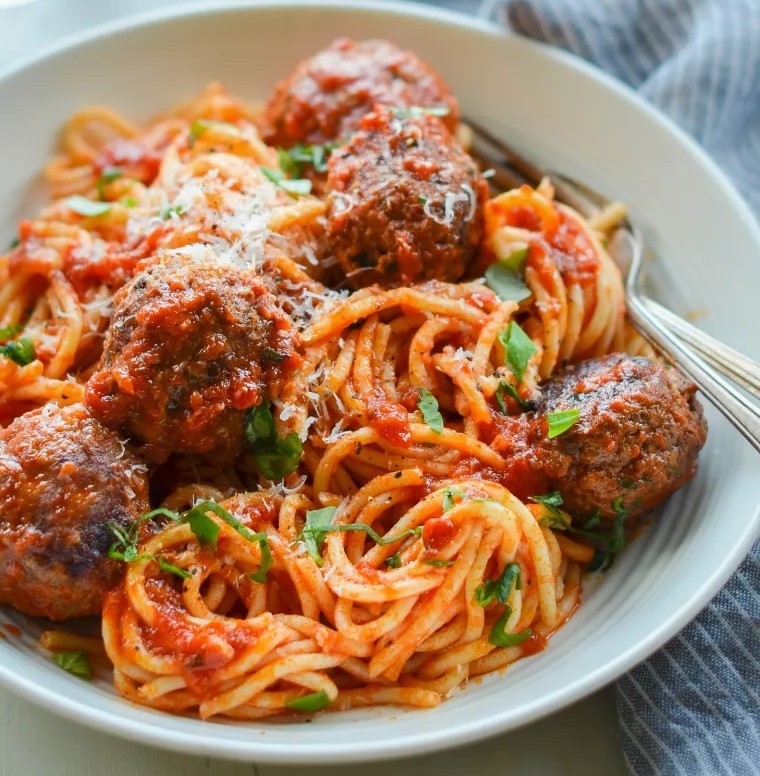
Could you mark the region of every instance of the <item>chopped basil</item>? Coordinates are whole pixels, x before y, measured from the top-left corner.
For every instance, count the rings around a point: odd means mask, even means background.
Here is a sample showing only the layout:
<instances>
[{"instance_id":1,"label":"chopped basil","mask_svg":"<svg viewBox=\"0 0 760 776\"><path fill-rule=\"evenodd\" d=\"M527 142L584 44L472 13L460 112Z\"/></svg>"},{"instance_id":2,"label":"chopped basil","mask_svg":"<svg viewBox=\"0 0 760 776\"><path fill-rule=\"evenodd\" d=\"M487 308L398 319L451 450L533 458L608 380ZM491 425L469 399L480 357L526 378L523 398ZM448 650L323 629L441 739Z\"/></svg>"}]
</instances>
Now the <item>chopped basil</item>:
<instances>
[{"instance_id":1,"label":"chopped basil","mask_svg":"<svg viewBox=\"0 0 760 776\"><path fill-rule=\"evenodd\" d=\"M233 124L225 122L201 119L196 119L191 123L189 132L190 138L190 148L194 145L196 140L204 133L208 130L214 128L238 131L238 127Z\"/></svg>"},{"instance_id":2,"label":"chopped basil","mask_svg":"<svg viewBox=\"0 0 760 776\"><path fill-rule=\"evenodd\" d=\"M580 410L576 408L567 410L552 412L547 414L548 428L548 438L552 439L564 433L576 423L580 415Z\"/></svg>"},{"instance_id":3,"label":"chopped basil","mask_svg":"<svg viewBox=\"0 0 760 776\"><path fill-rule=\"evenodd\" d=\"M70 673L83 679L88 680L92 680L92 673L88 658L85 652L81 651L66 651L52 654L52 660L60 667Z\"/></svg>"},{"instance_id":4,"label":"chopped basil","mask_svg":"<svg viewBox=\"0 0 760 776\"><path fill-rule=\"evenodd\" d=\"M321 556L321 552L325 539L327 529L328 531L336 510L336 506L330 506L314 510L309 510L306 515L304 530L302 534L303 541L310 556L318 566L323 566L323 560Z\"/></svg>"},{"instance_id":5,"label":"chopped basil","mask_svg":"<svg viewBox=\"0 0 760 776\"><path fill-rule=\"evenodd\" d=\"M544 495L530 496L529 499L536 503L542 504L549 512L550 514L541 519L540 523L546 527L557 528L567 528L568 524L563 518L558 508L563 504L563 499L559 491L554 491Z\"/></svg>"},{"instance_id":6,"label":"chopped basil","mask_svg":"<svg viewBox=\"0 0 760 776\"><path fill-rule=\"evenodd\" d=\"M205 502L194 507L185 514L184 521L188 523L192 532L198 540L199 544L208 546L212 549L216 549L218 540L218 536L221 530L218 524L205 513L209 510L201 508L207 503Z\"/></svg>"},{"instance_id":7,"label":"chopped basil","mask_svg":"<svg viewBox=\"0 0 760 776\"><path fill-rule=\"evenodd\" d=\"M99 198L102 202L106 199L105 194L105 186L117 179L123 176L123 171L116 167L107 167L103 169L97 181L97 189Z\"/></svg>"},{"instance_id":8,"label":"chopped basil","mask_svg":"<svg viewBox=\"0 0 760 776\"><path fill-rule=\"evenodd\" d=\"M109 212L112 206L111 203L94 201L79 195L68 197L64 202L69 209L73 212L84 217L95 217L103 215Z\"/></svg>"},{"instance_id":9,"label":"chopped basil","mask_svg":"<svg viewBox=\"0 0 760 776\"><path fill-rule=\"evenodd\" d=\"M16 237L10 243L8 247L8 250L13 250L19 246L20 244L20 238Z\"/></svg>"},{"instance_id":10,"label":"chopped basil","mask_svg":"<svg viewBox=\"0 0 760 776\"><path fill-rule=\"evenodd\" d=\"M261 562L259 570L248 574L249 578L257 582L266 582L268 572L273 562L270 546L265 532L254 533L237 518L214 501L204 501L197 504L183 516L183 521L188 522L195 536L201 544L208 544L215 550L220 528L206 513L211 512L220 518L245 539L250 542L258 542L261 552Z\"/></svg>"},{"instance_id":11,"label":"chopped basil","mask_svg":"<svg viewBox=\"0 0 760 776\"><path fill-rule=\"evenodd\" d=\"M509 256L501 258L500 262L507 268L518 275L522 275L529 251L528 246L515 250Z\"/></svg>"},{"instance_id":12,"label":"chopped basil","mask_svg":"<svg viewBox=\"0 0 760 776\"><path fill-rule=\"evenodd\" d=\"M435 567L446 567L454 564L454 560L435 559L424 561L425 564Z\"/></svg>"},{"instance_id":13,"label":"chopped basil","mask_svg":"<svg viewBox=\"0 0 760 776\"><path fill-rule=\"evenodd\" d=\"M628 514L622 503L622 497L618 497L612 505L613 510L617 513L614 521L611 532L595 532L584 529L583 534L601 543L602 547L598 547L588 569L590 571L605 571L611 568L618 553L623 549L626 540L625 531L625 524Z\"/></svg>"},{"instance_id":14,"label":"chopped basil","mask_svg":"<svg viewBox=\"0 0 760 776\"><path fill-rule=\"evenodd\" d=\"M518 563L512 562L506 565L498 579L494 580L487 580L481 585L476 588L475 597L478 604L483 607L487 606L495 600L502 604L506 604L508 600L513 584L517 590L521 589L520 567Z\"/></svg>"},{"instance_id":15,"label":"chopped basil","mask_svg":"<svg viewBox=\"0 0 760 776\"><path fill-rule=\"evenodd\" d=\"M0 328L0 340L5 340L13 336L22 330L23 326L20 324L13 324Z\"/></svg>"},{"instance_id":16,"label":"chopped basil","mask_svg":"<svg viewBox=\"0 0 760 776\"><path fill-rule=\"evenodd\" d=\"M455 500L455 496L459 497L460 501L465 498L465 493L460 490L449 488L447 488L444 492L442 503L442 510L445 512L453 508L457 502Z\"/></svg>"},{"instance_id":17,"label":"chopped basil","mask_svg":"<svg viewBox=\"0 0 760 776\"><path fill-rule=\"evenodd\" d=\"M533 342L519 325L515 321L511 321L505 330L500 333L498 337L506 352L506 362L519 382L523 380L524 374L531 358L537 351Z\"/></svg>"},{"instance_id":18,"label":"chopped basil","mask_svg":"<svg viewBox=\"0 0 760 776\"><path fill-rule=\"evenodd\" d=\"M278 436L269 403L250 408L246 413L244 423L244 433L257 467L262 475L271 481L280 481L297 468L301 458L303 446L298 434L294 431L282 439Z\"/></svg>"},{"instance_id":19,"label":"chopped basil","mask_svg":"<svg viewBox=\"0 0 760 776\"><path fill-rule=\"evenodd\" d=\"M422 196L418 196L417 199L420 204L424 207L427 204L428 200L426 197Z\"/></svg>"},{"instance_id":20,"label":"chopped basil","mask_svg":"<svg viewBox=\"0 0 760 776\"><path fill-rule=\"evenodd\" d=\"M425 107L419 106L411 106L407 108L392 107L388 110L399 118L404 118L417 117L427 115L442 117L449 115L449 108L444 106Z\"/></svg>"},{"instance_id":21,"label":"chopped basil","mask_svg":"<svg viewBox=\"0 0 760 776\"><path fill-rule=\"evenodd\" d=\"M499 647L506 647L517 646L532 636L533 634L530 628L518 633L509 633L505 630L507 622L512 614L512 609L507 605L504 612L501 616L494 624L489 635L489 643Z\"/></svg>"},{"instance_id":22,"label":"chopped basil","mask_svg":"<svg viewBox=\"0 0 760 776\"><path fill-rule=\"evenodd\" d=\"M420 388L420 397L418 401L418 407L422 414L424 422L437 434L442 433L444 424L437 400L429 390L425 388Z\"/></svg>"},{"instance_id":23,"label":"chopped basil","mask_svg":"<svg viewBox=\"0 0 760 776\"><path fill-rule=\"evenodd\" d=\"M307 511L305 526L297 539L304 542L310 555L317 565L322 565L321 550L328 532L363 532L377 544L382 546L396 543L409 536L419 536L422 532L422 526L406 530L394 535L380 536L371 526L363 524L348 524L332 525L332 520L336 511L336 507L326 507L321 509Z\"/></svg>"},{"instance_id":24,"label":"chopped basil","mask_svg":"<svg viewBox=\"0 0 760 776\"><path fill-rule=\"evenodd\" d=\"M162 220L167 220L175 215L180 216L185 212L185 208L181 205L176 205L165 208L161 211L159 215Z\"/></svg>"},{"instance_id":25,"label":"chopped basil","mask_svg":"<svg viewBox=\"0 0 760 776\"><path fill-rule=\"evenodd\" d=\"M286 178L283 171L261 166L261 171L269 180L290 194L301 196L310 194L312 187L312 182L308 179L296 179Z\"/></svg>"},{"instance_id":26,"label":"chopped basil","mask_svg":"<svg viewBox=\"0 0 760 776\"><path fill-rule=\"evenodd\" d=\"M399 552L397 552L386 559L385 564L389 567L395 569L400 568L402 565L401 557Z\"/></svg>"},{"instance_id":27,"label":"chopped basil","mask_svg":"<svg viewBox=\"0 0 760 776\"><path fill-rule=\"evenodd\" d=\"M302 178L304 166L309 166L319 173L327 172L327 161L333 150L339 146L335 143L329 143L322 145L307 145L297 144L289 149L277 148L279 164L283 171L293 178Z\"/></svg>"},{"instance_id":28,"label":"chopped basil","mask_svg":"<svg viewBox=\"0 0 760 776\"><path fill-rule=\"evenodd\" d=\"M192 575L187 571L166 561L163 557L159 555L156 558L159 567L162 571L173 574L184 579L190 578Z\"/></svg>"},{"instance_id":29,"label":"chopped basil","mask_svg":"<svg viewBox=\"0 0 760 776\"><path fill-rule=\"evenodd\" d=\"M129 196L121 199L119 203L126 207L135 207L137 204L137 200L133 197Z\"/></svg>"},{"instance_id":30,"label":"chopped basil","mask_svg":"<svg viewBox=\"0 0 760 776\"><path fill-rule=\"evenodd\" d=\"M504 399L505 394L513 399L518 405L522 411L528 411L533 409L533 403L520 397L515 387L505 381L500 381L495 395L500 412L505 415L509 415L508 408Z\"/></svg>"},{"instance_id":31,"label":"chopped basil","mask_svg":"<svg viewBox=\"0 0 760 776\"><path fill-rule=\"evenodd\" d=\"M485 272L485 282L502 300L520 302L530 297L532 293L521 277L503 261L497 261L488 266Z\"/></svg>"},{"instance_id":32,"label":"chopped basil","mask_svg":"<svg viewBox=\"0 0 760 776\"><path fill-rule=\"evenodd\" d=\"M330 702L329 698L323 690L318 692L309 694L286 702L286 706L295 710L307 713L315 713L325 708Z\"/></svg>"},{"instance_id":33,"label":"chopped basil","mask_svg":"<svg viewBox=\"0 0 760 776\"><path fill-rule=\"evenodd\" d=\"M21 338L19 339L10 341L0 347L0 354L20 366L25 366L36 360L36 353L33 341L28 338Z\"/></svg>"}]
</instances>

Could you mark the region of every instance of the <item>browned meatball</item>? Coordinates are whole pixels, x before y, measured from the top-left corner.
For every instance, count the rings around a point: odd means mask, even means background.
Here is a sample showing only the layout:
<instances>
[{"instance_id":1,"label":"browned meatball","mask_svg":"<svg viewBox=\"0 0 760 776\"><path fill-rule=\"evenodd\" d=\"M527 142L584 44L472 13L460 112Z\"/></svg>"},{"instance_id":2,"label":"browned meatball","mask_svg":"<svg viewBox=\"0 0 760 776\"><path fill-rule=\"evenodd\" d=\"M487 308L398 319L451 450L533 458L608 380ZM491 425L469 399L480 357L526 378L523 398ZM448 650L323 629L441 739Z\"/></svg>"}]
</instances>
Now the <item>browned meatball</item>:
<instances>
[{"instance_id":1,"label":"browned meatball","mask_svg":"<svg viewBox=\"0 0 760 776\"><path fill-rule=\"evenodd\" d=\"M439 75L413 53L398 48L395 44L381 40L353 41L340 38L313 57L300 63L292 73L278 85L266 108L264 137L269 144L290 147L298 143L317 144L346 139L357 129L360 119L378 103L404 108L415 106L444 108L447 112L445 123L453 131L459 122L457 101Z\"/></svg>"},{"instance_id":2,"label":"browned meatball","mask_svg":"<svg viewBox=\"0 0 760 776\"><path fill-rule=\"evenodd\" d=\"M115 538L108 524L125 528L149 509L147 468L113 432L100 425L81 404L62 408L50 404L19 417L0 433L0 603L8 603L30 616L44 616L54 620L99 614L104 595L118 582L124 566L106 555Z\"/></svg>"},{"instance_id":3,"label":"browned meatball","mask_svg":"<svg viewBox=\"0 0 760 776\"><path fill-rule=\"evenodd\" d=\"M327 194L328 236L334 253L351 284L356 287L378 282L386 284L405 283L430 279L456 281L465 273L476 252L482 233L482 209L488 194L488 189L473 160L461 148L438 118L427 114L401 117L383 107L362 119L360 130L350 142L333 153L328 166Z\"/></svg>"},{"instance_id":4,"label":"browned meatball","mask_svg":"<svg viewBox=\"0 0 760 776\"><path fill-rule=\"evenodd\" d=\"M696 387L677 372L650 360L618 353L581 363L548 382L542 389L542 414L578 408L581 413L576 423L563 434L541 444L546 454L544 470L552 489L559 489L569 513L579 515L591 515L598 509L603 517L614 517L616 503L632 517L652 509L665 500L695 474L698 454L705 442L707 429L701 406L695 396Z\"/></svg>"},{"instance_id":5,"label":"browned meatball","mask_svg":"<svg viewBox=\"0 0 760 776\"><path fill-rule=\"evenodd\" d=\"M152 461L164 460L170 453L214 453L232 457L241 450L245 410L260 403L268 390L280 385L297 364L299 339L289 318L278 307L274 296L257 273L215 260L192 261L178 251L138 273L116 296L114 313L99 368L87 385L86 401L94 415L109 427L121 429L132 438L145 443L140 452Z\"/></svg>"}]
</instances>

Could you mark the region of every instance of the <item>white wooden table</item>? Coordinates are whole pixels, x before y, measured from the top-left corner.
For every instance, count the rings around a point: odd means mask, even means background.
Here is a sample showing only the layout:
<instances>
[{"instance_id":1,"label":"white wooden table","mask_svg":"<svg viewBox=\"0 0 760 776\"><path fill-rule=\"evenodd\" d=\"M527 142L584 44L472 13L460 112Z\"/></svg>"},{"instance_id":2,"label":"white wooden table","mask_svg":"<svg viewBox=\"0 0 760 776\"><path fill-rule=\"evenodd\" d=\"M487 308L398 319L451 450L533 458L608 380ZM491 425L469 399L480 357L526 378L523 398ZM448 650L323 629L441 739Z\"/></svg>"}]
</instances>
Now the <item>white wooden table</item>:
<instances>
[{"instance_id":1,"label":"white wooden table","mask_svg":"<svg viewBox=\"0 0 760 776\"><path fill-rule=\"evenodd\" d=\"M38 708L0 688L0 776L205 776L294 776L307 773L311 776L346 776L360 772L364 776L386 776L391 768L395 776L440 776L444 774L473 774L493 776L515 773L524 776L614 776L627 773L616 736L616 718L613 693L609 688L555 715L516 732L458 750L389 764L331 767L295 768L233 763L166 752L128 742L90 730ZM115 18L160 5L164 8L181 0L26 0L23 4L12 6L20 0L0 0L0 69L62 37ZM439 0L440 4L461 9L478 8L479 0Z\"/></svg>"}]
</instances>

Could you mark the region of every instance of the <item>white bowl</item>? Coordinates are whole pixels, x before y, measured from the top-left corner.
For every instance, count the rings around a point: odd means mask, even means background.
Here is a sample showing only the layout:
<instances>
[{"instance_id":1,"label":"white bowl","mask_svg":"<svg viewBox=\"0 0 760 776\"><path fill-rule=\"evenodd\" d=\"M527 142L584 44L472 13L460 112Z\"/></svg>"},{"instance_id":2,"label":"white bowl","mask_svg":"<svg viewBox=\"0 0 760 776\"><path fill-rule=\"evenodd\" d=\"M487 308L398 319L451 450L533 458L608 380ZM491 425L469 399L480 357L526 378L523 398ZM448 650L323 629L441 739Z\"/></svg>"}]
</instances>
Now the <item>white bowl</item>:
<instances>
[{"instance_id":1,"label":"white bowl","mask_svg":"<svg viewBox=\"0 0 760 776\"><path fill-rule=\"evenodd\" d=\"M571 57L510 35L492 26L447 12L405 4L288 2L255 4L232 2L192 10L180 9L112 25L61 46L0 75L0 112L4 116L0 194L0 235L13 236L17 220L30 213L32 182L53 148L57 129L77 106L106 103L140 120L188 96L215 78L245 96L262 98L295 63L339 35L387 37L417 52L440 70L460 98L464 111L556 167L626 201L661 260L657 293L676 310L710 309L704 328L758 359L757 322L756 290L760 287L760 232L749 211L719 171L693 142L622 86ZM203 722L142 709L118 698L107 683L87 684L58 669L34 644L40 626L10 610L0 612L0 622L17 624L23 635L0 640L0 680L23 695L70 718L128 738L186 752L266 762L315 763L377 759L427 752L482 738L527 723L589 694L647 657L698 613L736 568L758 532L757 458L750 447L709 407L710 434L696 479L672 499L651 529L631 544L608 575L587 584L582 607L542 653L473 685L436 709L420 711L390 709L324 714L310 724Z\"/></svg>"}]
</instances>

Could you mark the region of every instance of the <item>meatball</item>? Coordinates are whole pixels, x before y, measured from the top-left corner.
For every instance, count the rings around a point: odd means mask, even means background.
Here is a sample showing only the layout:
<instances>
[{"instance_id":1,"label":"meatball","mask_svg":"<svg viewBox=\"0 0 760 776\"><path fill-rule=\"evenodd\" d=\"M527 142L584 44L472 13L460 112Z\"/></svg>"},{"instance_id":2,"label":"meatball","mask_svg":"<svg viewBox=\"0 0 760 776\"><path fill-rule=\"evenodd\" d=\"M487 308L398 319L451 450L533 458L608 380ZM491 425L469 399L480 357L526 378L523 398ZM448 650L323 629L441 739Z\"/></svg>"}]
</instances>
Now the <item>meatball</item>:
<instances>
[{"instance_id":1,"label":"meatball","mask_svg":"<svg viewBox=\"0 0 760 776\"><path fill-rule=\"evenodd\" d=\"M118 583L124 564L108 558L108 548L116 540L108 524L126 528L149 509L147 468L116 435L93 418L81 404L61 408L51 404L21 416L0 432L0 603L10 604L26 614L57 620L99 614L105 594Z\"/></svg>"},{"instance_id":2,"label":"meatball","mask_svg":"<svg viewBox=\"0 0 760 776\"><path fill-rule=\"evenodd\" d=\"M460 147L438 117L426 114L401 117L383 107L362 119L360 130L350 142L333 153L328 164L327 196L328 240L341 267L354 287L380 282L390 284L435 279L452 282L462 277L473 259L482 235L482 211L489 189L473 160Z\"/></svg>"},{"instance_id":3,"label":"meatball","mask_svg":"<svg viewBox=\"0 0 760 776\"><path fill-rule=\"evenodd\" d=\"M406 109L413 106L445 108L445 123L453 132L458 122L458 102L436 72L414 54L400 49L390 42L379 40L356 42L341 38L315 56L300 63L292 73L278 85L266 108L264 138L269 144L287 147L300 143L309 145L347 139L357 128L361 118L378 103Z\"/></svg>"},{"instance_id":4,"label":"meatball","mask_svg":"<svg viewBox=\"0 0 760 776\"><path fill-rule=\"evenodd\" d=\"M144 444L140 451L152 462L160 462L173 453L214 453L223 458L235 456L242 448L244 411L262 401L266 392L275 389L297 365L299 339L288 316L281 311L265 280L254 271L219 262L212 254L191 260L179 250L141 270L116 296L114 313L99 367L87 384L86 401L94 415L109 427L119 429Z\"/></svg>"},{"instance_id":5,"label":"meatball","mask_svg":"<svg viewBox=\"0 0 760 776\"><path fill-rule=\"evenodd\" d=\"M542 412L547 413L577 408L581 411L577 422L566 432L543 443L547 453L546 473L551 487L559 490L570 514L591 515L598 509L602 517L614 517L616 505L625 509L630 517L649 511L664 501L695 474L698 454L705 442L707 430L701 406L695 396L696 387L677 372L650 360L617 353L602 358L585 361L549 381L542 389Z\"/></svg>"}]
</instances>

